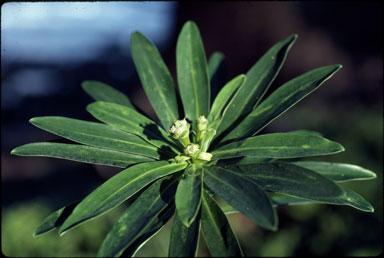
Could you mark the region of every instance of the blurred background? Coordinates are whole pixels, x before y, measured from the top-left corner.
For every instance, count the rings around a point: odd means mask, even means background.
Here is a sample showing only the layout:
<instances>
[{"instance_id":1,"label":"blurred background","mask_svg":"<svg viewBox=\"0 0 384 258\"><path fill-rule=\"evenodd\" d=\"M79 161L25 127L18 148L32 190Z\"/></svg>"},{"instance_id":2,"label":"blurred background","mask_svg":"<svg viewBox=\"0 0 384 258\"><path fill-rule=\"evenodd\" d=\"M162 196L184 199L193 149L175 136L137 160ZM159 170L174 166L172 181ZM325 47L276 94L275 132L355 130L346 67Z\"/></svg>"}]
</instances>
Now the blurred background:
<instances>
[{"instance_id":1,"label":"blurred background","mask_svg":"<svg viewBox=\"0 0 384 258\"><path fill-rule=\"evenodd\" d=\"M32 126L27 120L36 116L55 115L87 120L94 120L84 109L93 100L83 92L80 85L83 80L98 80L113 86L127 94L136 105L155 118L142 89L131 59L129 44L130 34L136 30L140 31L156 44L175 79L175 48L178 33L186 20L193 20L199 26L208 57L215 51L221 51L226 57L229 79L248 70L274 43L294 33L299 35L280 73L271 87L270 92L284 82L305 72L320 66L340 63L344 68L320 88L267 127L264 132L282 132L299 129L317 130L326 137L344 145L346 151L340 154L321 158L321 160L356 164L376 172L377 180L344 183L373 204L375 211L371 215L346 206L319 205L279 207L279 232L270 232L262 229L239 214L228 215L246 256L313 256L322 255L363 256L377 255L382 252L383 194L383 100L382 5L378 2L330 2L273 1L269 2L218 2L198 3L176 2L11 2L1 5L1 153L2 196L1 237L2 253L8 256L27 257L47 256L52 257L94 256L105 235L119 216L124 207L120 207L59 237L56 230L33 239L32 234L41 221L53 211L82 198L120 169L46 158L29 158L10 156L11 149L22 144L58 138ZM136 256L166 256L171 223L168 223ZM206 246L200 241L199 256L209 256Z\"/></svg>"}]
</instances>

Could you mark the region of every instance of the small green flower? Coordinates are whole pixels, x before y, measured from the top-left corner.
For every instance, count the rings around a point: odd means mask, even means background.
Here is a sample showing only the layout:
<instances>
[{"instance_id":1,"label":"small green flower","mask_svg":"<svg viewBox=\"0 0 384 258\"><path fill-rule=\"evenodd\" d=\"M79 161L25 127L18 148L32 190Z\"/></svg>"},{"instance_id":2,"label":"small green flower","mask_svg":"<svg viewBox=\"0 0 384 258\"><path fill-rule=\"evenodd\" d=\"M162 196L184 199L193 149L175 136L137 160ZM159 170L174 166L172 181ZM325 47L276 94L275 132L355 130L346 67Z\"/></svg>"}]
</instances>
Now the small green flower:
<instances>
[{"instance_id":1,"label":"small green flower","mask_svg":"<svg viewBox=\"0 0 384 258\"><path fill-rule=\"evenodd\" d=\"M199 116L197 120L197 127L199 131L202 131L207 129L208 121L205 116Z\"/></svg>"},{"instance_id":2,"label":"small green flower","mask_svg":"<svg viewBox=\"0 0 384 258\"><path fill-rule=\"evenodd\" d=\"M193 144L189 144L185 149L185 152L184 153L189 156L193 158L196 158L200 152L200 150L199 145L195 144L191 143Z\"/></svg>"},{"instance_id":3,"label":"small green flower","mask_svg":"<svg viewBox=\"0 0 384 258\"><path fill-rule=\"evenodd\" d=\"M172 126L169 131L174 139L176 139L180 140L183 145L186 146L189 144L190 144L189 134L190 124L186 121L185 117L183 120L174 120L174 122Z\"/></svg>"},{"instance_id":4,"label":"small green flower","mask_svg":"<svg viewBox=\"0 0 384 258\"><path fill-rule=\"evenodd\" d=\"M206 161L210 161L212 158L212 154L207 152L200 152L198 155L198 159Z\"/></svg>"}]
</instances>

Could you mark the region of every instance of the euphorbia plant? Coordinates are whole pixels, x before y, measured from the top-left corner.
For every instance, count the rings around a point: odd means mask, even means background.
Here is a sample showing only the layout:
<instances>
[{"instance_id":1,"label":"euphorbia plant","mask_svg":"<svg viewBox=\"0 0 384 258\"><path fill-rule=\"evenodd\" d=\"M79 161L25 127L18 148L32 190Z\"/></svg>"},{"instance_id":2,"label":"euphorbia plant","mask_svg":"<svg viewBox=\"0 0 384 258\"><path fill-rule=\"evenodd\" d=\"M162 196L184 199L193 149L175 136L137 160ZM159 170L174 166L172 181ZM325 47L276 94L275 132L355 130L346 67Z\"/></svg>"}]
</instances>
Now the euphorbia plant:
<instances>
[{"instance_id":1,"label":"euphorbia plant","mask_svg":"<svg viewBox=\"0 0 384 258\"><path fill-rule=\"evenodd\" d=\"M276 133L257 135L262 129L300 100L313 91L340 69L341 65L324 66L308 72L285 83L263 100L263 96L276 76L297 36L293 35L279 42L266 52L251 68L247 73L237 76L225 84L215 97L211 97L211 84L217 85L220 81L220 63L224 61L221 53L214 53L207 64L202 41L196 24L190 21L184 25L178 39L176 51L177 65L177 79L181 100L181 106L174 81L155 46L139 32L133 32L131 39L132 57L147 96L160 120L158 124L141 113L124 94L102 83L94 81L85 81L82 86L96 101L87 106L87 110L102 123L84 121L62 117L37 117L30 120L32 124L44 130L71 140L73 144L49 142L27 144L13 149L12 154L27 156L45 156L124 168L121 172L113 176L82 200L57 210L45 219L35 232L35 236L56 228L62 234L78 224L101 215L124 202L129 202L128 208L108 233L99 250L98 256L109 256L132 255L173 217L170 239L169 256L194 256L200 229L212 256L243 256L242 250L224 213L237 211L267 230L277 230L276 205L307 203L322 203L348 205L365 212L373 212L373 207L358 194L336 183L343 181L376 178L373 172L354 165L313 161L299 161L295 158L334 154L344 150L342 145L324 138L317 132L302 130L284 133ZM221 197L227 204L219 206L216 195Z\"/></svg>"}]
</instances>

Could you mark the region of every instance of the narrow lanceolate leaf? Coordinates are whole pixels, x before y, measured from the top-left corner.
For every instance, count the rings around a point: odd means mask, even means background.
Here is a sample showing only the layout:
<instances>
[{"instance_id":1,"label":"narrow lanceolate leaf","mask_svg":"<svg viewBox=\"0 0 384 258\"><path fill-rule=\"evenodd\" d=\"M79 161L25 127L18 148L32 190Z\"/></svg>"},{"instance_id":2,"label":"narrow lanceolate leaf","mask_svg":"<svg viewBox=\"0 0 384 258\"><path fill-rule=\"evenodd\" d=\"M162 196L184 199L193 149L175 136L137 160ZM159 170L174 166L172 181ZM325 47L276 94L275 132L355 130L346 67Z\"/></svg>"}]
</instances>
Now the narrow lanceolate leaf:
<instances>
[{"instance_id":1,"label":"narrow lanceolate leaf","mask_svg":"<svg viewBox=\"0 0 384 258\"><path fill-rule=\"evenodd\" d=\"M158 180L142 193L140 195L128 208L120 218L114 225L104 240L98 252L98 257L114 257L121 253L143 234L147 230L152 227L153 222L158 220L158 217L163 210L165 210L169 203L173 201L177 185L177 177L165 177Z\"/></svg>"},{"instance_id":2,"label":"narrow lanceolate leaf","mask_svg":"<svg viewBox=\"0 0 384 258\"><path fill-rule=\"evenodd\" d=\"M118 104L126 106L130 108L135 109L135 108L127 96L114 88L104 83L97 81L84 81L81 86L91 97L97 101L104 101Z\"/></svg>"},{"instance_id":3,"label":"narrow lanceolate leaf","mask_svg":"<svg viewBox=\"0 0 384 258\"><path fill-rule=\"evenodd\" d=\"M211 89L211 101L212 103L220 89L225 85L227 78L227 66L226 66L224 54L220 52L215 52L209 57L208 64L208 68L210 81Z\"/></svg>"},{"instance_id":4,"label":"narrow lanceolate leaf","mask_svg":"<svg viewBox=\"0 0 384 258\"><path fill-rule=\"evenodd\" d=\"M272 158L291 158L312 156L332 154L344 151L343 146L337 143L318 136L307 136L288 133L273 133L246 138L246 139L228 144L221 147L212 152L213 159L221 159L238 157L243 156L252 156Z\"/></svg>"},{"instance_id":5,"label":"narrow lanceolate leaf","mask_svg":"<svg viewBox=\"0 0 384 258\"><path fill-rule=\"evenodd\" d=\"M311 130L307 130L303 129L301 130L296 130L287 132L287 133L296 134L302 135L313 136L318 136L322 137L323 135L319 132Z\"/></svg>"},{"instance_id":6,"label":"narrow lanceolate leaf","mask_svg":"<svg viewBox=\"0 0 384 258\"><path fill-rule=\"evenodd\" d=\"M114 176L97 188L90 194L75 208L73 212L64 223L60 229L60 233L61 233L86 220L102 214L115 207L132 196L141 189L153 181L164 176L180 171L186 167L185 163L176 164L165 161L154 161L156 162L151 162L139 164L124 170Z\"/></svg>"},{"instance_id":7,"label":"narrow lanceolate leaf","mask_svg":"<svg viewBox=\"0 0 384 258\"><path fill-rule=\"evenodd\" d=\"M176 49L177 77L181 97L186 117L193 121L194 125L200 115L208 116L210 104L210 85L207 65L205 53L203 45L197 25L193 21L188 21L183 27L178 38Z\"/></svg>"},{"instance_id":8,"label":"narrow lanceolate leaf","mask_svg":"<svg viewBox=\"0 0 384 258\"><path fill-rule=\"evenodd\" d=\"M204 237L206 243L208 247L210 253L212 257L242 257L243 253L234 233L233 232L228 220L223 212L212 197L205 191L203 191L202 207L201 212L201 227Z\"/></svg>"},{"instance_id":9,"label":"narrow lanceolate leaf","mask_svg":"<svg viewBox=\"0 0 384 258\"><path fill-rule=\"evenodd\" d=\"M202 167L191 166L186 169L182 178L179 183L176 194L175 201L178 217L183 224L187 227L189 227L196 217L199 211L201 202L202 185Z\"/></svg>"},{"instance_id":10,"label":"narrow lanceolate leaf","mask_svg":"<svg viewBox=\"0 0 384 258\"><path fill-rule=\"evenodd\" d=\"M302 198L294 196L279 194L273 195L271 198L275 205L290 205L311 204L316 204L323 203L327 204L344 205L350 206L359 210L366 212L374 212L374 209L370 203L368 202L361 196L355 192L348 188L340 186L343 191L343 194L335 198L330 199L326 201L315 201L310 199Z\"/></svg>"},{"instance_id":11,"label":"narrow lanceolate leaf","mask_svg":"<svg viewBox=\"0 0 384 258\"><path fill-rule=\"evenodd\" d=\"M33 234L34 237L47 232L51 230L61 226L65 220L72 212L79 202L74 202L76 203L71 204L60 209L52 213L45 219L43 221L38 227Z\"/></svg>"},{"instance_id":12,"label":"narrow lanceolate leaf","mask_svg":"<svg viewBox=\"0 0 384 258\"><path fill-rule=\"evenodd\" d=\"M329 179L308 169L287 163L281 162L274 163L264 163L249 165L229 166L226 169L238 174L238 175L247 177L253 181L265 190L283 193L319 201L324 201L341 196L343 192L339 186Z\"/></svg>"},{"instance_id":13,"label":"narrow lanceolate leaf","mask_svg":"<svg viewBox=\"0 0 384 258\"><path fill-rule=\"evenodd\" d=\"M287 38L277 43L256 62L246 74L247 80L245 83L237 93L230 103L228 109L218 130L218 135L226 130L238 121L243 119L254 107L260 100L280 70L290 49L297 37L297 35L292 35Z\"/></svg>"},{"instance_id":14,"label":"narrow lanceolate leaf","mask_svg":"<svg viewBox=\"0 0 384 258\"><path fill-rule=\"evenodd\" d=\"M69 144L45 142L39 142L37 143L31 143L20 146L12 150L11 154L22 156L35 156L50 157L71 160L81 162L111 166L124 168L132 164L151 161L155 160L145 156L136 155L131 153L122 152L83 145L75 144Z\"/></svg>"},{"instance_id":15,"label":"narrow lanceolate leaf","mask_svg":"<svg viewBox=\"0 0 384 258\"><path fill-rule=\"evenodd\" d=\"M177 212L174 217L172 226L171 230L168 257L195 257L195 255L197 244L199 232L199 228L200 222L198 218L194 221L193 221L189 227L185 226L185 225L180 219Z\"/></svg>"},{"instance_id":16,"label":"narrow lanceolate leaf","mask_svg":"<svg viewBox=\"0 0 384 258\"><path fill-rule=\"evenodd\" d=\"M176 89L173 79L160 54L152 42L139 32L134 32L131 37L131 45L132 57L145 92L164 128L167 129L171 127L174 119L179 119Z\"/></svg>"},{"instance_id":17,"label":"narrow lanceolate leaf","mask_svg":"<svg viewBox=\"0 0 384 258\"><path fill-rule=\"evenodd\" d=\"M269 96L237 125L236 128L223 138L222 142L227 142L234 139L240 138L240 139L248 137L257 133L266 126L306 96L315 90L338 71L343 66L339 65L332 65L315 69L291 80L280 87Z\"/></svg>"},{"instance_id":18,"label":"narrow lanceolate leaf","mask_svg":"<svg viewBox=\"0 0 384 258\"><path fill-rule=\"evenodd\" d=\"M214 101L211 108L208 118L209 121L214 121L222 118L225 108L236 92L245 81L246 78L245 75L239 75L230 81L222 88L217 96Z\"/></svg>"},{"instance_id":19,"label":"narrow lanceolate leaf","mask_svg":"<svg viewBox=\"0 0 384 258\"><path fill-rule=\"evenodd\" d=\"M52 133L58 135L76 142L92 146L140 155L158 159L161 157L159 149L137 136L132 134L126 133L104 124L62 117L50 116L40 117L33 118L29 121L37 127Z\"/></svg>"},{"instance_id":20,"label":"narrow lanceolate leaf","mask_svg":"<svg viewBox=\"0 0 384 258\"><path fill-rule=\"evenodd\" d=\"M219 195L230 205L259 225L267 229L273 230L277 230L277 218L276 213L268 196L261 187L251 180L230 170L220 167L211 166L203 169L207 171L204 175L204 183L214 192Z\"/></svg>"},{"instance_id":21,"label":"narrow lanceolate leaf","mask_svg":"<svg viewBox=\"0 0 384 258\"><path fill-rule=\"evenodd\" d=\"M140 136L148 142L160 148L170 148L176 152L175 145L169 137L167 132L152 120L133 110L124 106L112 103L98 101L91 104L87 106L87 111L91 113L94 117L103 122L114 127L123 131L128 132Z\"/></svg>"},{"instance_id":22,"label":"narrow lanceolate leaf","mask_svg":"<svg viewBox=\"0 0 384 258\"><path fill-rule=\"evenodd\" d=\"M298 162L293 162L292 164L309 169L329 178L334 181L341 182L355 180L363 180L372 179L376 178L376 174L369 170L356 165L340 163L318 162L312 161L302 161Z\"/></svg>"}]
</instances>

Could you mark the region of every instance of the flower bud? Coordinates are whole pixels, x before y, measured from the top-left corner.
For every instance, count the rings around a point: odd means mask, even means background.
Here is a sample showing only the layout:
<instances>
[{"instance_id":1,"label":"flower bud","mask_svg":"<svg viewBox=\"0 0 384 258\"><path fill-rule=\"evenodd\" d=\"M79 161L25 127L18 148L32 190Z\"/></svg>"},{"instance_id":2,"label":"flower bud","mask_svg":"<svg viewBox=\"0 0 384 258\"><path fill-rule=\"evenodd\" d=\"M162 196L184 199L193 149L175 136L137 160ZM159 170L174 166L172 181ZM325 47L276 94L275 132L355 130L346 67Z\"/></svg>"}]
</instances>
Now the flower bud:
<instances>
[{"instance_id":1,"label":"flower bud","mask_svg":"<svg viewBox=\"0 0 384 258\"><path fill-rule=\"evenodd\" d=\"M177 163L181 163L186 161L190 159L191 158L186 156L180 155L179 155L175 157L175 159Z\"/></svg>"},{"instance_id":2,"label":"flower bud","mask_svg":"<svg viewBox=\"0 0 384 258\"><path fill-rule=\"evenodd\" d=\"M202 131L207 129L208 120L204 117L206 116L199 116L197 120L197 125L198 131Z\"/></svg>"},{"instance_id":3,"label":"flower bud","mask_svg":"<svg viewBox=\"0 0 384 258\"><path fill-rule=\"evenodd\" d=\"M189 144L185 149L185 154L191 157L193 157L197 156L200 151L199 146L195 144Z\"/></svg>"},{"instance_id":4,"label":"flower bud","mask_svg":"<svg viewBox=\"0 0 384 258\"><path fill-rule=\"evenodd\" d=\"M174 120L174 124L172 126L169 131L171 134L173 138L177 139L189 137L189 130L190 126L186 120L185 118L182 120Z\"/></svg>"},{"instance_id":5,"label":"flower bud","mask_svg":"<svg viewBox=\"0 0 384 258\"><path fill-rule=\"evenodd\" d=\"M198 159L208 161L210 161L212 157L212 154L207 152L201 152L200 154L199 152Z\"/></svg>"}]
</instances>

